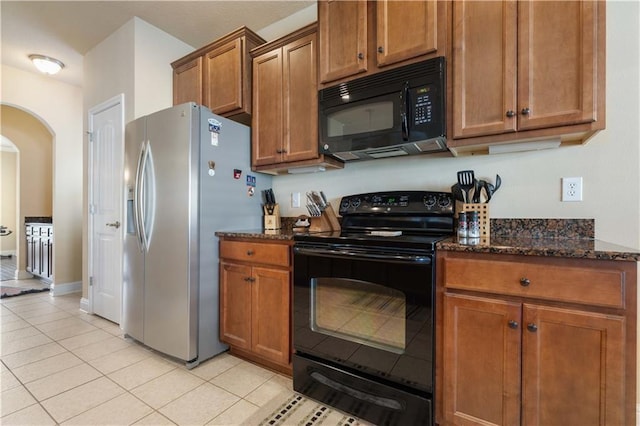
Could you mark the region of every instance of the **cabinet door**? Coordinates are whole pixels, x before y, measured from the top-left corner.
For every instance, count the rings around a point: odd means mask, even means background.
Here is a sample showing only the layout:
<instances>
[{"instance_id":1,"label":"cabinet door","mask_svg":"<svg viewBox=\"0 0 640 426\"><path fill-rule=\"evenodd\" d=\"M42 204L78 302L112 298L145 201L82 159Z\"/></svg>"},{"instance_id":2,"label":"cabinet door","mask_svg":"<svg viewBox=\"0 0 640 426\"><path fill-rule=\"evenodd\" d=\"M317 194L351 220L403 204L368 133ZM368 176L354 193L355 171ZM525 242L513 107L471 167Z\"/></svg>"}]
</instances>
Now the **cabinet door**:
<instances>
[{"instance_id":1,"label":"cabinet door","mask_svg":"<svg viewBox=\"0 0 640 426\"><path fill-rule=\"evenodd\" d=\"M180 66L174 69L173 74L173 104L176 105L191 101L201 105L203 99L202 88L202 57L197 57L191 61Z\"/></svg>"},{"instance_id":2,"label":"cabinet door","mask_svg":"<svg viewBox=\"0 0 640 426\"><path fill-rule=\"evenodd\" d=\"M444 357L442 369L444 387L443 391L444 423L460 425L482 424L487 425L520 425L520 358L521 330L520 325L521 305L516 303L476 297L449 294L445 294L444 300L443 349Z\"/></svg>"},{"instance_id":3,"label":"cabinet door","mask_svg":"<svg viewBox=\"0 0 640 426\"><path fill-rule=\"evenodd\" d=\"M223 262L222 261L220 271L220 340L230 345L245 349L251 349L251 298L252 294L251 281L251 267Z\"/></svg>"},{"instance_id":4,"label":"cabinet door","mask_svg":"<svg viewBox=\"0 0 640 426\"><path fill-rule=\"evenodd\" d=\"M454 1L453 9L453 138L460 138L509 132L514 132L517 126L516 77L516 46L517 2L491 1Z\"/></svg>"},{"instance_id":5,"label":"cabinet door","mask_svg":"<svg viewBox=\"0 0 640 426\"><path fill-rule=\"evenodd\" d=\"M531 1L520 1L518 5L518 77L519 129L530 129L591 122L595 120L597 72L605 72L597 69L596 39L605 35L597 33L597 23L598 1L555 1L551 2Z\"/></svg>"},{"instance_id":6,"label":"cabinet door","mask_svg":"<svg viewBox=\"0 0 640 426\"><path fill-rule=\"evenodd\" d=\"M279 48L254 58L253 63L253 104L252 127L252 166L275 164L281 162L283 157L282 150L282 102L283 98L282 65L282 49Z\"/></svg>"},{"instance_id":7,"label":"cabinet door","mask_svg":"<svg viewBox=\"0 0 640 426\"><path fill-rule=\"evenodd\" d=\"M208 106L215 114L223 115L244 108L243 95L243 82L242 73L243 69L242 62L244 53L243 48L244 43L242 39L235 39L207 53L204 57L204 105Z\"/></svg>"},{"instance_id":8,"label":"cabinet door","mask_svg":"<svg viewBox=\"0 0 640 426\"><path fill-rule=\"evenodd\" d=\"M367 4L366 0L347 1L343 0L319 0L318 5L319 39L320 49L320 81L324 83L367 71Z\"/></svg>"},{"instance_id":9,"label":"cabinet door","mask_svg":"<svg viewBox=\"0 0 640 426\"><path fill-rule=\"evenodd\" d=\"M285 162L318 158L318 113L317 90L317 69L316 34L311 34L283 47L283 106L284 139L283 149Z\"/></svg>"},{"instance_id":10,"label":"cabinet door","mask_svg":"<svg viewBox=\"0 0 640 426\"><path fill-rule=\"evenodd\" d=\"M290 275L288 271L265 268L253 267L253 276L255 280L252 284L252 349L255 353L280 364L288 364L290 359Z\"/></svg>"},{"instance_id":11,"label":"cabinet door","mask_svg":"<svg viewBox=\"0 0 640 426\"><path fill-rule=\"evenodd\" d=\"M625 409L624 378L625 364L624 337L625 321L623 317L525 304L523 310L523 425L585 425L590 424L613 425L629 424L632 420L624 418Z\"/></svg>"},{"instance_id":12,"label":"cabinet door","mask_svg":"<svg viewBox=\"0 0 640 426\"><path fill-rule=\"evenodd\" d=\"M414 1L378 0L376 4L377 20L377 65L382 66L395 63L422 55L437 52L438 19L437 12L438 0Z\"/></svg>"}]
</instances>

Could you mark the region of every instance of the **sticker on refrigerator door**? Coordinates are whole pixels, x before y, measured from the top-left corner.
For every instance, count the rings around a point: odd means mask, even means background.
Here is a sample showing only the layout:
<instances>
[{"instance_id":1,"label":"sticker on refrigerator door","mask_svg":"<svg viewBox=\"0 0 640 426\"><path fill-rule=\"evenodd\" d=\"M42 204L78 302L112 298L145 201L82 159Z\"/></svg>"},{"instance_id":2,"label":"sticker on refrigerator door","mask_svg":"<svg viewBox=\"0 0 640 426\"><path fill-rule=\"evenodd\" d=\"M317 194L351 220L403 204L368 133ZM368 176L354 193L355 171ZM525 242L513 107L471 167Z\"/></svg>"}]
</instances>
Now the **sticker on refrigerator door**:
<instances>
[{"instance_id":1,"label":"sticker on refrigerator door","mask_svg":"<svg viewBox=\"0 0 640 426\"><path fill-rule=\"evenodd\" d=\"M215 119L211 118L208 119L209 131L211 135L211 145L214 146L218 146L219 142L219 138L218 138L221 131L221 129L222 123Z\"/></svg>"},{"instance_id":2,"label":"sticker on refrigerator door","mask_svg":"<svg viewBox=\"0 0 640 426\"><path fill-rule=\"evenodd\" d=\"M211 160L209 160L208 163L208 172L209 176L213 177L215 174L215 161Z\"/></svg>"},{"instance_id":3,"label":"sticker on refrigerator door","mask_svg":"<svg viewBox=\"0 0 640 426\"><path fill-rule=\"evenodd\" d=\"M256 181L256 177L251 175L247 175L246 180L247 192L248 196L252 197L254 195L255 191Z\"/></svg>"}]
</instances>

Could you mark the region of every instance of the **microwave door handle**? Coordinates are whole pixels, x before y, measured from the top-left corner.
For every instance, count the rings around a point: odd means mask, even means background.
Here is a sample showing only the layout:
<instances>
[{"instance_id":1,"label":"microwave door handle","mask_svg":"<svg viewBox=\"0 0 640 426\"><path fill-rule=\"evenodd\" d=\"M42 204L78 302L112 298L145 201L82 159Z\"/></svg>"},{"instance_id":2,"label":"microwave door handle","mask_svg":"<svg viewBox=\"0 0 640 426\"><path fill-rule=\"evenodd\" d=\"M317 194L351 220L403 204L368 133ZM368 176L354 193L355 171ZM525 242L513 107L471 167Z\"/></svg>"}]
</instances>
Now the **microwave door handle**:
<instances>
[{"instance_id":1,"label":"microwave door handle","mask_svg":"<svg viewBox=\"0 0 640 426\"><path fill-rule=\"evenodd\" d=\"M410 121L410 111L411 106L410 97L410 92L408 83L405 83L401 97L401 115L402 137L404 141L409 141L410 131L409 125Z\"/></svg>"}]
</instances>

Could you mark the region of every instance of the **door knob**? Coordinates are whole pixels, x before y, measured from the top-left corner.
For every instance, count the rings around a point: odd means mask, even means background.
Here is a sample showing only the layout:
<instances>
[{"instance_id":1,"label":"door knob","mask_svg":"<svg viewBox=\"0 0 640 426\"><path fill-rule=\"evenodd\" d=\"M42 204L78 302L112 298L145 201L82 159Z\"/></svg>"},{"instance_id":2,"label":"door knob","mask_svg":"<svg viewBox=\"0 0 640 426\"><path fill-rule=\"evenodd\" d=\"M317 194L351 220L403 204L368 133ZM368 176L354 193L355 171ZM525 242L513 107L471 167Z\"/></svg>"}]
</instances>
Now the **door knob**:
<instances>
[{"instance_id":1,"label":"door knob","mask_svg":"<svg viewBox=\"0 0 640 426\"><path fill-rule=\"evenodd\" d=\"M114 223L107 223L106 226L114 227L114 228L118 229L120 226L121 225L119 221L115 221Z\"/></svg>"}]
</instances>

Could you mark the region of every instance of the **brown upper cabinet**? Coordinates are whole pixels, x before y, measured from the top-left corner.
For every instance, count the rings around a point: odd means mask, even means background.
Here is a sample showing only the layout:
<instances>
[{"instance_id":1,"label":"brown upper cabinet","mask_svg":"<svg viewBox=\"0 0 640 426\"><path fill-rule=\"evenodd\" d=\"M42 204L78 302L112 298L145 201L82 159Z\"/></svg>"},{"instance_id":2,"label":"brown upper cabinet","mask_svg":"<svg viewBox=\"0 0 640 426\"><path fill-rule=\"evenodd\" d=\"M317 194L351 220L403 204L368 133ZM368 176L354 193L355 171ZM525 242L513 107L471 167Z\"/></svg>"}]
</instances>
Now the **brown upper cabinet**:
<instances>
[{"instance_id":1,"label":"brown upper cabinet","mask_svg":"<svg viewBox=\"0 0 640 426\"><path fill-rule=\"evenodd\" d=\"M390 0L368 1L318 0L318 15L320 54L320 81L325 87L366 74L372 74L391 66L398 66L425 59L434 56L445 56L448 2L434 0L418 1L400 1Z\"/></svg>"},{"instance_id":2,"label":"brown upper cabinet","mask_svg":"<svg viewBox=\"0 0 640 426\"><path fill-rule=\"evenodd\" d=\"M562 142L581 143L604 127L605 43L605 5L603 1L453 1L453 37L452 70L453 90L452 105L453 127L448 146L460 152L471 146L513 141L561 137Z\"/></svg>"},{"instance_id":3,"label":"brown upper cabinet","mask_svg":"<svg viewBox=\"0 0 640 426\"><path fill-rule=\"evenodd\" d=\"M174 105L190 101L207 106L216 114L227 117L246 124L250 124L251 110L252 106L251 61L250 50L264 43L263 39L246 27L242 27L237 30L207 45L172 63L173 70Z\"/></svg>"},{"instance_id":4,"label":"brown upper cabinet","mask_svg":"<svg viewBox=\"0 0 640 426\"><path fill-rule=\"evenodd\" d=\"M341 163L318 153L318 112L317 89L317 43L316 24L314 23L284 37L256 48L251 53L253 57L253 106L252 129L252 170L273 174L286 173L289 169L314 166L343 167Z\"/></svg>"}]
</instances>

